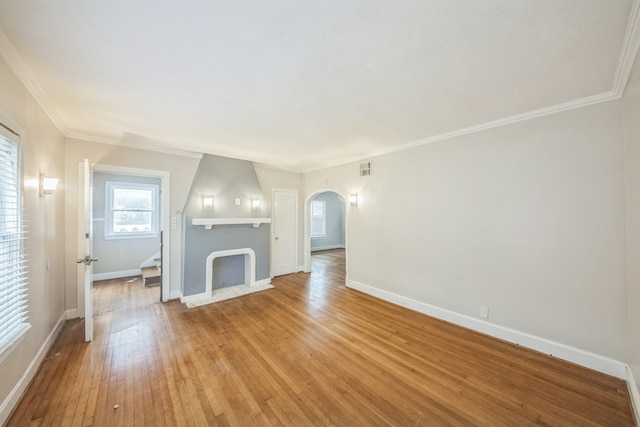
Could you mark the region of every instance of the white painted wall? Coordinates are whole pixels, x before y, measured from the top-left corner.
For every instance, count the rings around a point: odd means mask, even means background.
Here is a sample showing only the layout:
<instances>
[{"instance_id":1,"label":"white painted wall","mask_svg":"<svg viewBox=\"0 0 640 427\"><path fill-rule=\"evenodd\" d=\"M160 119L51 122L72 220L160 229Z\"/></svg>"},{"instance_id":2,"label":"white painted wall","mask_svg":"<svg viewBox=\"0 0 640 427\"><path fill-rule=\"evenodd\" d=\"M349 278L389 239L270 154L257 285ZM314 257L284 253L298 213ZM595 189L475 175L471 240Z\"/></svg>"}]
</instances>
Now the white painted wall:
<instances>
[{"instance_id":1,"label":"white painted wall","mask_svg":"<svg viewBox=\"0 0 640 427\"><path fill-rule=\"evenodd\" d=\"M24 191L23 196L26 222L28 226L28 238L25 242L25 250L28 256L28 298L29 322L32 326L23 340L0 365L0 426L5 421L43 359L64 318L64 255L61 249L65 234L64 213L65 184L64 163L64 138L25 87L0 58L0 121L12 127L21 134L21 147L23 160ZM53 195L39 198L38 181L40 172L61 180ZM46 269L48 259L50 269Z\"/></svg>"},{"instance_id":2,"label":"white painted wall","mask_svg":"<svg viewBox=\"0 0 640 427\"><path fill-rule=\"evenodd\" d=\"M489 322L621 361L626 358L625 207L621 102L615 101L538 118L374 158L372 177L358 177L358 162L304 174L304 198L326 185L347 194L359 193L358 207L348 206L347 233L350 280L477 319L483 305L490 310Z\"/></svg>"},{"instance_id":3,"label":"white painted wall","mask_svg":"<svg viewBox=\"0 0 640 427\"><path fill-rule=\"evenodd\" d=\"M627 85L623 100L624 110L625 167L626 176L627 228L627 323L628 327L627 336L628 356L627 360L636 382L635 386L637 397L640 397L640 391L638 387L640 379L640 61L636 60L630 79ZM640 412L639 406L636 412Z\"/></svg>"},{"instance_id":4,"label":"white painted wall","mask_svg":"<svg viewBox=\"0 0 640 427\"><path fill-rule=\"evenodd\" d=\"M179 297L182 276L181 265L182 250L181 245L182 237L181 216L191 184L199 163L198 156L191 157L168 154L74 139L67 139L65 156L66 194L65 207L66 213L65 222L67 231L65 241L65 268L67 280L66 291L66 306L69 311L78 307L76 295L77 284L75 279L76 265L77 202L77 191L78 179L77 174L78 162L86 158L90 159L94 164L98 164L131 168L145 168L160 171L166 171L170 173L171 192L170 211L172 216L176 216L178 225L175 230L170 230L170 247L165 246L164 250L169 251L171 259L170 268L170 299Z\"/></svg>"}]
</instances>

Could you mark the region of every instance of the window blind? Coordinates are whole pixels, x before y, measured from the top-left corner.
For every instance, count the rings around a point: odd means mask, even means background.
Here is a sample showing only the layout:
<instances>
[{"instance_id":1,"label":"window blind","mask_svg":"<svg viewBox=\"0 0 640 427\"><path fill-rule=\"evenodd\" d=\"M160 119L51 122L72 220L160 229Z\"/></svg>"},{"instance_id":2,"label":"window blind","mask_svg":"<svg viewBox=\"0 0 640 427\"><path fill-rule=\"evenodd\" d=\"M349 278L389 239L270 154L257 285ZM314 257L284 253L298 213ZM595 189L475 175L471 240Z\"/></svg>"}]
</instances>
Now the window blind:
<instances>
[{"instance_id":1,"label":"window blind","mask_svg":"<svg viewBox=\"0 0 640 427\"><path fill-rule=\"evenodd\" d=\"M313 237L322 236L326 235L326 202L323 200L313 200L311 203L311 223L310 236Z\"/></svg>"},{"instance_id":2,"label":"window blind","mask_svg":"<svg viewBox=\"0 0 640 427\"><path fill-rule=\"evenodd\" d=\"M27 317L26 284L27 280L26 262L23 251L24 229L22 219L21 192L21 173L20 168L19 145L12 140L0 134L0 355L30 326L26 323Z\"/></svg>"}]
</instances>

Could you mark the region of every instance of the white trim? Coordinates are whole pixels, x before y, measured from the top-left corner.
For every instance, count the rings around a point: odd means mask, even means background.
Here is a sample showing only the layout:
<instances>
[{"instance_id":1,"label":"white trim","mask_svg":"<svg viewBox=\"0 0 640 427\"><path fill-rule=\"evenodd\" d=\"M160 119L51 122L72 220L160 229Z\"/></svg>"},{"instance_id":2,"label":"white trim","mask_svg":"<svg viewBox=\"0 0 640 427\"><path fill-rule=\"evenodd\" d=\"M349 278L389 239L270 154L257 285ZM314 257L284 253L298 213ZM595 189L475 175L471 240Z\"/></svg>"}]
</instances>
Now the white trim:
<instances>
[{"instance_id":1,"label":"white trim","mask_svg":"<svg viewBox=\"0 0 640 427\"><path fill-rule=\"evenodd\" d=\"M627 379L627 374L625 363L603 356L533 335L491 323L444 309L419 301L387 291L383 290L348 279L347 286L381 299L460 326L513 343L567 361L613 376L620 379Z\"/></svg>"},{"instance_id":2,"label":"white trim","mask_svg":"<svg viewBox=\"0 0 640 427\"><path fill-rule=\"evenodd\" d=\"M66 320L78 318L78 310L76 309L65 310L65 318Z\"/></svg>"},{"instance_id":3,"label":"white trim","mask_svg":"<svg viewBox=\"0 0 640 427\"><path fill-rule=\"evenodd\" d=\"M161 231L163 231L163 244L164 248L161 261L162 267L162 302L168 301L170 293L171 261L171 236L173 231L177 231L171 228L171 179L170 172L166 171L101 164L95 164L92 171L114 173L160 178L161 182ZM181 262L176 264L180 266Z\"/></svg>"},{"instance_id":4,"label":"white trim","mask_svg":"<svg viewBox=\"0 0 640 427\"><path fill-rule=\"evenodd\" d=\"M260 286L267 285L271 284L271 279L269 278L264 278L266 279L262 279L254 281L254 285L252 286Z\"/></svg>"},{"instance_id":5,"label":"white trim","mask_svg":"<svg viewBox=\"0 0 640 427\"><path fill-rule=\"evenodd\" d=\"M23 128L9 116L2 111L0 111L0 123L1 123L10 128L12 132L17 133L17 134L21 141L26 138L26 132L24 128ZM2 51L0 46L0 55Z\"/></svg>"},{"instance_id":6,"label":"white trim","mask_svg":"<svg viewBox=\"0 0 640 427\"><path fill-rule=\"evenodd\" d=\"M636 423L640 423L640 390L638 387L640 384L636 383L634 376L631 369L629 365L626 365L626 380L633 411L634 411Z\"/></svg>"},{"instance_id":7,"label":"white trim","mask_svg":"<svg viewBox=\"0 0 640 427\"><path fill-rule=\"evenodd\" d=\"M320 246L312 248L311 247L311 252L327 250L336 249L345 249L345 245L342 245L339 244L335 245Z\"/></svg>"},{"instance_id":8,"label":"white trim","mask_svg":"<svg viewBox=\"0 0 640 427\"><path fill-rule=\"evenodd\" d=\"M310 204L312 199L318 194L326 192L332 192L341 197L345 202L349 198L339 190L332 188L320 188L311 192L305 200L304 207L304 228L303 232L304 236L304 262L302 271L309 273L311 270L311 248L310 225ZM349 211L354 207L349 204L345 203L345 239L344 248L348 248ZM349 267L349 257L345 256L345 277L348 277Z\"/></svg>"},{"instance_id":9,"label":"white trim","mask_svg":"<svg viewBox=\"0 0 640 427\"><path fill-rule=\"evenodd\" d=\"M639 23L640 9L640 0L634 0L631 10L625 36L619 58L618 63L613 82L613 92L620 98L623 94L640 45L640 27Z\"/></svg>"},{"instance_id":10,"label":"white trim","mask_svg":"<svg viewBox=\"0 0 640 427\"><path fill-rule=\"evenodd\" d=\"M45 357L58 336L64 324L65 316L64 312L57 322L55 326L43 343L33 359L19 380L5 399L0 406L0 425L3 425L9 417L36 373Z\"/></svg>"},{"instance_id":11,"label":"white trim","mask_svg":"<svg viewBox=\"0 0 640 427\"><path fill-rule=\"evenodd\" d=\"M67 132L67 126L58 111L50 101L42 88L21 56L10 41L4 32L0 28L0 55L17 77L25 86L29 92L64 136Z\"/></svg>"},{"instance_id":12,"label":"white trim","mask_svg":"<svg viewBox=\"0 0 640 427\"><path fill-rule=\"evenodd\" d=\"M105 180L104 209L105 222L104 231L104 240L159 238L160 226L160 185L156 184L118 181ZM143 190L151 193L151 209L145 210L151 213L151 229L147 231L125 232L119 232L114 230L114 213L116 209L114 205L114 195L115 191L120 189L135 190Z\"/></svg>"},{"instance_id":13,"label":"white trim","mask_svg":"<svg viewBox=\"0 0 640 427\"><path fill-rule=\"evenodd\" d=\"M109 272L93 274L92 279L94 281L115 279L141 275L141 269L140 268L136 269L124 270L121 271Z\"/></svg>"},{"instance_id":14,"label":"white trim","mask_svg":"<svg viewBox=\"0 0 640 427\"><path fill-rule=\"evenodd\" d=\"M464 128L445 133L403 144L371 152L366 155L321 166L302 170L302 173L306 173L361 161L367 159L406 150L412 148L457 137L475 133L536 118L592 105L621 98L614 91L608 91L603 93L531 111Z\"/></svg>"},{"instance_id":15,"label":"white trim","mask_svg":"<svg viewBox=\"0 0 640 427\"><path fill-rule=\"evenodd\" d=\"M192 225L200 225L205 226L205 229L211 229L213 225L235 225L252 224L255 228L259 227L262 223L270 223L272 222L271 218L256 217L252 218L192 218Z\"/></svg>"},{"instance_id":16,"label":"white trim","mask_svg":"<svg viewBox=\"0 0 640 427\"><path fill-rule=\"evenodd\" d=\"M182 294L180 290L172 290L170 294L168 299L171 300L177 299L181 299L183 298Z\"/></svg>"},{"instance_id":17,"label":"white trim","mask_svg":"<svg viewBox=\"0 0 640 427\"><path fill-rule=\"evenodd\" d=\"M255 285L256 281L256 262L255 251L250 248L242 248L238 249L215 251L208 255L206 259L206 272L205 295L211 295L213 291L213 263L216 258L238 255L244 255L245 282L244 284L250 287Z\"/></svg>"},{"instance_id":18,"label":"white trim","mask_svg":"<svg viewBox=\"0 0 640 427\"><path fill-rule=\"evenodd\" d=\"M255 253L251 248L242 248L240 249L226 250L213 252L207 257L206 264L206 276L205 291L200 293L187 296L183 296L181 293L175 294L172 293L172 298L180 298L182 303L189 303L209 298L219 289L230 289L238 287L261 287L271 284L271 278L256 280ZM244 255L245 283L238 285L215 289L213 289L212 277L213 269L213 262L215 258L235 255Z\"/></svg>"}]
</instances>

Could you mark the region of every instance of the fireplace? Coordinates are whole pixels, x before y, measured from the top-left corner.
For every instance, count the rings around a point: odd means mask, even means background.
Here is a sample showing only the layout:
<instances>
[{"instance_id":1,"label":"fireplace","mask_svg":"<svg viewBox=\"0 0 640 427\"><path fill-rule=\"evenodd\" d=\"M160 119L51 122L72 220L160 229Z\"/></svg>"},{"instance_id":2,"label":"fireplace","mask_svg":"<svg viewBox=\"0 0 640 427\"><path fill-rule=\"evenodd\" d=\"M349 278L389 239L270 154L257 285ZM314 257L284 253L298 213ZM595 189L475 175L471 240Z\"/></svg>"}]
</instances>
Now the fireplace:
<instances>
[{"instance_id":1,"label":"fireplace","mask_svg":"<svg viewBox=\"0 0 640 427\"><path fill-rule=\"evenodd\" d=\"M244 285L251 287L251 286L255 285L255 265L256 263L254 250L250 248L242 248L240 249L236 249L215 251L208 255L206 259L206 273L205 294L211 294L213 291L213 265L216 258L239 255L244 255L244 262L245 280Z\"/></svg>"},{"instance_id":2,"label":"fireplace","mask_svg":"<svg viewBox=\"0 0 640 427\"><path fill-rule=\"evenodd\" d=\"M254 250L250 248L241 248L239 249L234 249L214 251L207 256L206 261L206 274L205 291L206 292L182 298L183 302L190 308L225 300L272 288L269 278L261 280L256 280L256 256ZM244 262L245 279L243 284L213 289L213 279L214 259L222 257L235 256L243 254Z\"/></svg>"}]
</instances>

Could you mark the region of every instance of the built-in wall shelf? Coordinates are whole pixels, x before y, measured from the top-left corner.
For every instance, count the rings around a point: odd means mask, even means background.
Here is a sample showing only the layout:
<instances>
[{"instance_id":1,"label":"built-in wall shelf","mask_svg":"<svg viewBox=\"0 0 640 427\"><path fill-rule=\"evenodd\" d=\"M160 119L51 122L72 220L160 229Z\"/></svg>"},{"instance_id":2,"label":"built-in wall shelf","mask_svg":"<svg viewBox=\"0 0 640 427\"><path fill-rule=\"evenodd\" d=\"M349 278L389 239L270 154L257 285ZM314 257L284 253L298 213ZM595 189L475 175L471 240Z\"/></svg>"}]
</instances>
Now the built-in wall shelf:
<instances>
[{"instance_id":1,"label":"built-in wall shelf","mask_svg":"<svg viewBox=\"0 0 640 427\"><path fill-rule=\"evenodd\" d=\"M215 225L231 225L252 224L254 228L259 226L264 223L271 223L271 218L192 218L192 225L201 225L205 227L205 229L211 229Z\"/></svg>"}]
</instances>

